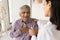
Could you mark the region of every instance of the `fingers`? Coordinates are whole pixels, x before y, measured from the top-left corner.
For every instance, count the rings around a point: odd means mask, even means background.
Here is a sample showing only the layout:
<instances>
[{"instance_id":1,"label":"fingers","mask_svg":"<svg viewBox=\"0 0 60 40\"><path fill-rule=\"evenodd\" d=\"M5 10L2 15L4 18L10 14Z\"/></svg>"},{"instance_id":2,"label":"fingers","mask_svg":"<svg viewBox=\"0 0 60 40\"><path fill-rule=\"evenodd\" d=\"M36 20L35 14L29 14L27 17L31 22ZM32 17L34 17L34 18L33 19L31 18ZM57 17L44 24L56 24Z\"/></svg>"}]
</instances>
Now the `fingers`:
<instances>
[{"instance_id":1,"label":"fingers","mask_svg":"<svg viewBox=\"0 0 60 40\"><path fill-rule=\"evenodd\" d=\"M30 36L35 35L35 32L32 26L29 30L29 34Z\"/></svg>"}]
</instances>

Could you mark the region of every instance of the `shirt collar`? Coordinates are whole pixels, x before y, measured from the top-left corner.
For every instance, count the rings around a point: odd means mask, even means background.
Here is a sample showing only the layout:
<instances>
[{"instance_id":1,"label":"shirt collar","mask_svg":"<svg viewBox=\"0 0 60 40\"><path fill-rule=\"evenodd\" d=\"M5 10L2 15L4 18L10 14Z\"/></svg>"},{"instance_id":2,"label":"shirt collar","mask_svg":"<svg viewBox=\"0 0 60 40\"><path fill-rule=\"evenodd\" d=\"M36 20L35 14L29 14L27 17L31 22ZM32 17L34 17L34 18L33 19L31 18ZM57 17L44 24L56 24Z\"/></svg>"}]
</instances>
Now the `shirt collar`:
<instances>
[{"instance_id":1,"label":"shirt collar","mask_svg":"<svg viewBox=\"0 0 60 40\"><path fill-rule=\"evenodd\" d=\"M29 20L25 23L30 23L32 21L30 17ZM21 22L24 23L22 19L21 18Z\"/></svg>"}]
</instances>

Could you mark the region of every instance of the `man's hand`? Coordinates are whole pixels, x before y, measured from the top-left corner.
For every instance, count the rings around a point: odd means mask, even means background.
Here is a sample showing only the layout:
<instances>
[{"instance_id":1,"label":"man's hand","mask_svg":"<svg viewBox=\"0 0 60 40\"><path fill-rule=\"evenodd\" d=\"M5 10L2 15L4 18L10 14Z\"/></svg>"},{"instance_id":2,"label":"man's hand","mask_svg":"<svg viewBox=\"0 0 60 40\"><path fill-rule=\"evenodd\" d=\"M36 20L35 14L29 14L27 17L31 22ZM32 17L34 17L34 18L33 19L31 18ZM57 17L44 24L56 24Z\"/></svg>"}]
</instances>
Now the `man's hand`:
<instances>
[{"instance_id":1,"label":"man's hand","mask_svg":"<svg viewBox=\"0 0 60 40\"><path fill-rule=\"evenodd\" d=\"M20 27L21 32L24 33L28 31L30 29L27 27Z\"/></svg>"},{"instance_id":2,"label":"man's hand","mask_svg":"<svg viewBox=\"0 0 60 40\"><path fill-rule=\"evenodd\" d=\"M32 18L33 21L37 23L38 19L34 18Z\"/></svg>"},{"instance_id":3,"label":"man's hand","mask_svg":"<svg viewBox=\"0 0 60 40\"><path fill-rule=\"evenodd\" d=\"M34 28L31 27L31 29L29 29L29 35L31 36L36 34Z\"/></svg>"}]
</instances>

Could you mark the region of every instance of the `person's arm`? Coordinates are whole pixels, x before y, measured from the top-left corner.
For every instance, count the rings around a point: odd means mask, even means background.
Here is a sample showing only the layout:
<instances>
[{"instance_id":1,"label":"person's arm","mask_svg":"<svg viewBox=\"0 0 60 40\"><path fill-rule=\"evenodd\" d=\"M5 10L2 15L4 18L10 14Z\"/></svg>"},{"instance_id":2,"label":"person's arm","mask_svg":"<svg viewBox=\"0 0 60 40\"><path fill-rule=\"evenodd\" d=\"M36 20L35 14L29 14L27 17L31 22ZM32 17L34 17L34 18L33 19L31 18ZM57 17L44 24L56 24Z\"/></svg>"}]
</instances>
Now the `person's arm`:
<instances>
[{"instance_id":1,"label":"person's arm","mask_svg":"<svg viewBox=\"0 0 60 40\"><path fill-rule=\"evenodd\" d=\"M39 32L38 33L39 30L38 21L36 21L33 28L29 29L30 32L29 33L31 37L32 35L31 40L39 40L38 34ZM36 35L37 35L37 36L36 37Z\"/></svg>"},{"instance_id":2,"label":"person's arm","mask_svg":"<svg viewBox=\"0 0 60 40\"><path fill-rule=\"evenodd\" d=\"M33 29L35 32L36 37L38 33L38 26L37 21L36 23L34 23Z\"/></svg>"},{"instance_id":3,"label":"person's arm","mask_svg":"<svg viewBox=\"0 0 60 40\"><path fill-rule=\"evenodd\" d=\"M34 28L31 27L31 29L29 29L29 34L31 37L32 35L31 40L37 40L36 34Z\"/></svg>"},{"instance_id":4,"label":"person's arm","mask_svg":"<svg viewBox=\"0 0 60 40\"><path fill-rule=\"evenodd\" d=\"M15 37L21 36L23 34L28 31L28 28L26 27L20 26L18 22L17 21L14 25L10 34L12 38Z\"/></svg>"},{"instance_id":5,"label":"person's arm","mask_svg":"<svg viewBox=\"0 0 60 40\"><path fill-rule=\"evenodd\" d=\"M31 40L37 40L36 34L35 36L34 34L31 38Z\"/></svg>"},{"instance_id":6,"label":"person's arm","mask_svg":"<svg viewBox=\"0 0 60 40\"><path fill-rule=\"evenodd\" d=\"M12 38L15 38L21 35L21 32L18 28L17 30L13 29L12 30L10 34Z\"/></svg>"},{"instance_id":7,"label":"person's arm","mask_svg":"<svg viewBox=\"0 0 60 40\"><path fill-rule=\"evenodd\" d=\"M11 31L10 36L13 38L15 38L23 34L21 32L20 29L15 28L19 26L17 22L16 22L12 28Z\"/></svg>"}]
</instances>

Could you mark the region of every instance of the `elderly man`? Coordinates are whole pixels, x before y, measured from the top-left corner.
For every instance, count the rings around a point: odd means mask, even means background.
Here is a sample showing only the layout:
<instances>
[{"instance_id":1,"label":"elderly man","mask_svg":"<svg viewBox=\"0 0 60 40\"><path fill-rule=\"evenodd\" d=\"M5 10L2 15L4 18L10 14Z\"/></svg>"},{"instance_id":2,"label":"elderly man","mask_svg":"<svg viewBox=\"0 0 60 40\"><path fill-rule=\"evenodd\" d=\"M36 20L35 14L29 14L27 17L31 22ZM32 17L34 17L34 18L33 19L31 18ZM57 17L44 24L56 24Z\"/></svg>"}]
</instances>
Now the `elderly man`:
<instances>
[{"instance_id":1,"label":"elderly man","mask_svg":"<svg viewBox=\"0 0 60 40\"><path fill-rule=\"evenodd\" d=\"M20 10L20 16L21 18L15 22L14 27L13 25L12 30L10 34L12 38L17 38L14 40L30 40L31 36L29 34L29 29L33 27L36 31L37 31L38 26L36 22L31 18L30 17L30 13L31 15L30 11L30 7L27 5L25 5L21 7ZM38 32L36 32L36 33L37 33Z\"/></svg>"}]
</instances>

